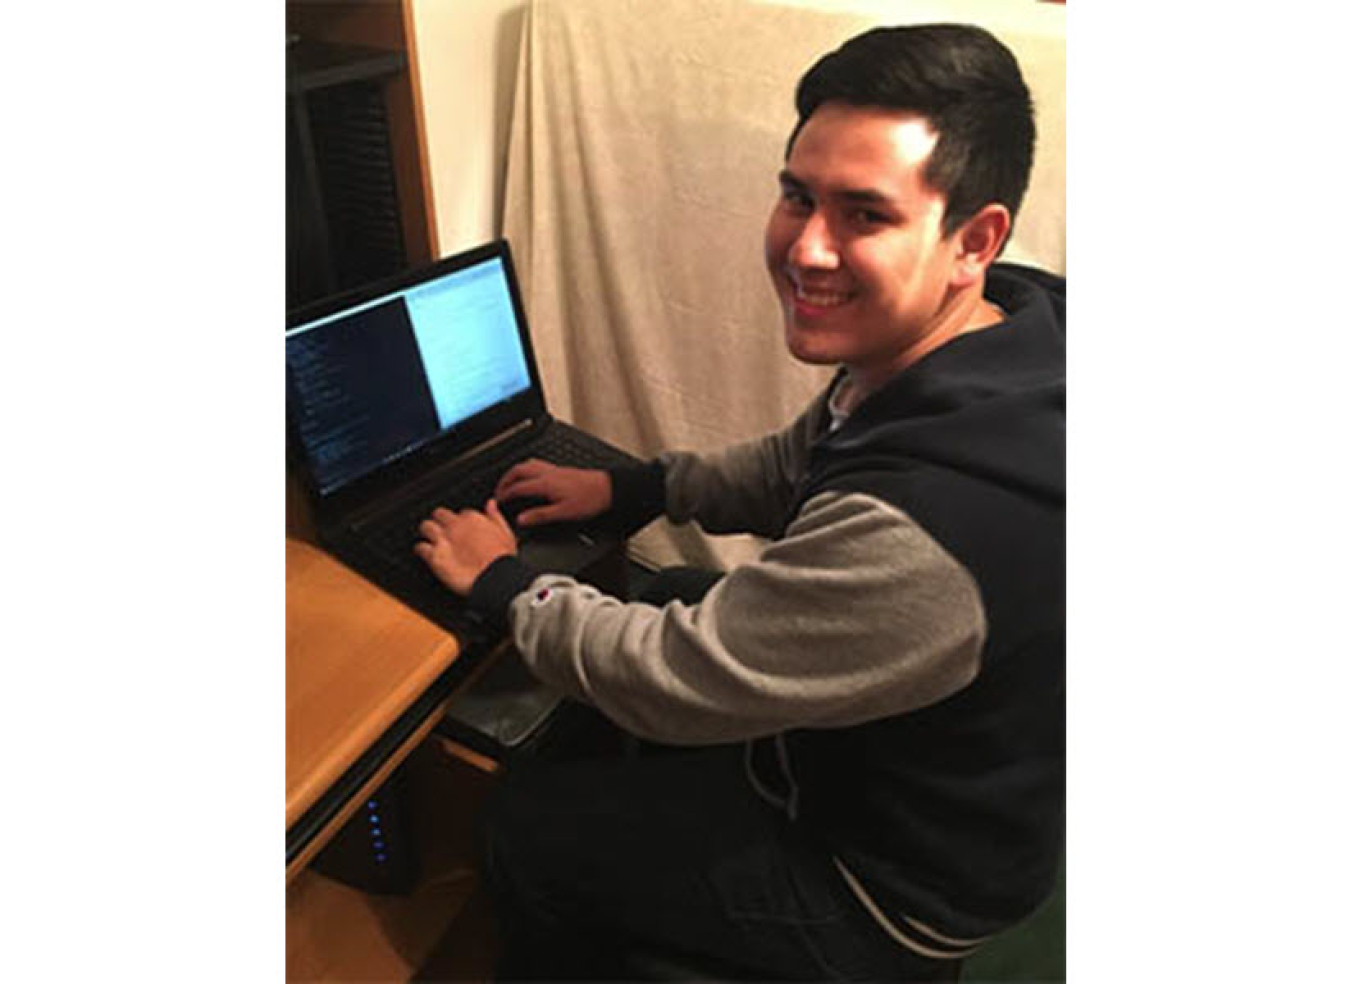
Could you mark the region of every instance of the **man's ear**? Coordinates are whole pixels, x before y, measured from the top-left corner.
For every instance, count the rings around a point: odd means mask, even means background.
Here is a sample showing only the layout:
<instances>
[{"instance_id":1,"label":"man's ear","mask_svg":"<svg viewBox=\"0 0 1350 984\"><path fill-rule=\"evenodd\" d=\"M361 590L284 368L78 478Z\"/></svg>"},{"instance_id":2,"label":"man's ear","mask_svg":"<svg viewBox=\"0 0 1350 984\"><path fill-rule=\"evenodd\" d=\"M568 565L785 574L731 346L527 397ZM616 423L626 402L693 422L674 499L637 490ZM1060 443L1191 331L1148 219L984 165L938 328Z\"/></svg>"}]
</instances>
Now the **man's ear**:
<instances>
[{"instance_id":1,"label":"man's ear","mask_svg":"<svg viewBox=\"0 0 1350 984\"><path fill-rule=\"evenodd\" d=\"M1008 209L1000 203L989 203L982 208L955 232L957 245L952 276L952 286L958 288L966 287L978 281L997 257L1010 229L1011 219Z\"/></svg>"}]
</instances>

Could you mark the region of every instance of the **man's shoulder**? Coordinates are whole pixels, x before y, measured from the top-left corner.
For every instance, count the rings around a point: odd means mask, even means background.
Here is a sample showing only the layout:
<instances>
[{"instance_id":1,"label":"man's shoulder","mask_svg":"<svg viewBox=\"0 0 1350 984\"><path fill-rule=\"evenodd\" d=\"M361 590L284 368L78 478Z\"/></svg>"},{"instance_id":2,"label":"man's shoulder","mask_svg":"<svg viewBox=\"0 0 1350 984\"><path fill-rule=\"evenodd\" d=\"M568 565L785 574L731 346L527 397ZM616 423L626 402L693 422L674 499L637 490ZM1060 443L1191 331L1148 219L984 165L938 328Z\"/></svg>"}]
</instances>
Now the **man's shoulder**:
<instances>
[{"instance_id":1,"label":"man's shoulder","mask_svg":"<svg viewBox=\"0 0 1350 984\"><path fill-rule=\"evenodd\" d=\"M1050 291L1063 293L1066 283L1066 276L1042 268L1010 261L999 261L990 266L987 277L991 282L999 280L1012 280L1030 283Z\"/></svg>"},{"instance_id":2,"label":"man's shoulder","mask_svg":"<svg viewBox=\"0 0 1350 984\"><path fill-rule=\"evenodd\" d=\"M1019 312L1031 313L1042 320L1053 321L1062 332L1066 318L1066 277L1037 267L1001 261L990 267L985 280L985 297L1015 316Z\"/></svg>"}]
</instances>

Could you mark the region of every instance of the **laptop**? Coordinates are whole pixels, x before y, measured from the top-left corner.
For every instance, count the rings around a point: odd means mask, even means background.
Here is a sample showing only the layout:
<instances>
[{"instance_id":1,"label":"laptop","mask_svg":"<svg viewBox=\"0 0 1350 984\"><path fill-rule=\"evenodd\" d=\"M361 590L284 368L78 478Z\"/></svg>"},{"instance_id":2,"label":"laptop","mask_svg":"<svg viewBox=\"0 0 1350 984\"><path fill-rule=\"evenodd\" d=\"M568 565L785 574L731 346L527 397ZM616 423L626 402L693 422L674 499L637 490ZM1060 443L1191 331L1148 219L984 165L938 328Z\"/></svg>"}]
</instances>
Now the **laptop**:
<instances>
[{"instance_id":1,"label":"laptop","mask_svg":"<svg viewBox=\"0 0 1350 984\"><path fill-rule=\"evenodd\" d=\"M482 508L503 471L529 456L577 467L604 468L636 463L636 459L596 437L553 418L548 411L507 242L502 239L288 314L286 336L287 414L290 458L307 491L321 543L344 563L462 639L466 653L474 641L492 643L491 634L413 553L418 524L437 506ZM580 576L615 553L620 537L597 524L556 525L519 531L521 559L541 569Z\"/></svg>"}]
</instances>

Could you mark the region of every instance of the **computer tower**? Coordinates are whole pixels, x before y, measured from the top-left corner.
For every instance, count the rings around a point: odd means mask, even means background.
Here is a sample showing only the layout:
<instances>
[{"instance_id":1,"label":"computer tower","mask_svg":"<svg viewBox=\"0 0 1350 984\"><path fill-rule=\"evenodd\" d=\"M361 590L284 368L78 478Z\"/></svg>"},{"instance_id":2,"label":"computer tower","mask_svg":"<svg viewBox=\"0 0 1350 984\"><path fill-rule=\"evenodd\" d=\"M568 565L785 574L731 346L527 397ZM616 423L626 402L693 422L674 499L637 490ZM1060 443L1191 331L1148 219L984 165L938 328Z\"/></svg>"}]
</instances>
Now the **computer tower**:
<instances>
[{"instance_id":1,"label":"computer tower","mask_svg":"<svg viewBox=\"0 0 1350 984\"><path fill-rule=\"evenodd\" d=\"M420 863L407 800L407 784L404 771L400 768L373 794L363 800L359 809L315 858L310 866L312 870L361 891L379 895L408 894L414 889L420 876Z\"/></svg>"}]
</instances>

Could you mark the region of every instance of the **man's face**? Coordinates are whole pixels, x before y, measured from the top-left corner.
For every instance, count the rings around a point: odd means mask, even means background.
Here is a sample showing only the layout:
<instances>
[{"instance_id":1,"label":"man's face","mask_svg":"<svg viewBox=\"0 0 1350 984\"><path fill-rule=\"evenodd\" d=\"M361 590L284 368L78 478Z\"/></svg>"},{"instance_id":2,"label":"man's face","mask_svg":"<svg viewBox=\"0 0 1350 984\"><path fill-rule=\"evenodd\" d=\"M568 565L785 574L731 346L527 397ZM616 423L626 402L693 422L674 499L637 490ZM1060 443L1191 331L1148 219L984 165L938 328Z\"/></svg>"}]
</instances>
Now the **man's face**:
<instances>
[{"instance_id":1,"label":"man's face","mask_svg":"<svg viewBox=\"0 0 1350 984\"><path fill-rule=\"evenodd\" d=\"M780 178L782 192L768 223L765 239L766 261L783 308L787 347L796 358L811 364L846 364L857 381L873 388L913 360L916 345L936 329L942 317L958 236L943 239L941 225L947 200L926 185L920 175L938 137L922 117L903 112L828 103L817 109L799 132Z\"/></svg>"}]
</instances>

